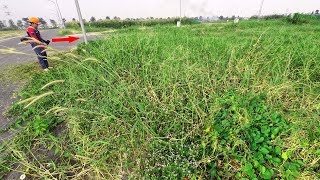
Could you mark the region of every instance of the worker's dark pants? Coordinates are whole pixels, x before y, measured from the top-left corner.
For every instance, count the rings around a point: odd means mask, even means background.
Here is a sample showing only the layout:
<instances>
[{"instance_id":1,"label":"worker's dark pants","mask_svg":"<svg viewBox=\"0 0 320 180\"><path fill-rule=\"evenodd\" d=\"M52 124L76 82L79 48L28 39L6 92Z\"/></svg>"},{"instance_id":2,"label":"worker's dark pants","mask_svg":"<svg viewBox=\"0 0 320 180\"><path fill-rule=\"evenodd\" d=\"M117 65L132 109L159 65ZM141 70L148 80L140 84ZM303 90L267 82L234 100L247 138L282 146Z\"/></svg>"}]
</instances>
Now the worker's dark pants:
<instances>
[{"instance_id":1,"label":"worker's dark pants","mask_svg":"<svg viewBox=\"0 0 320 180\"><path fill-rule=\"evenodd\" d=\"M47 58L47 53L43 50L46 50L42 47L38 47L34 49L35 53L36 53L40 64L43 69L45 69L49 67L49 64ZM38 45L36 44L32 44L31 45L33 48Z\"/></svg>"}]
</instances>

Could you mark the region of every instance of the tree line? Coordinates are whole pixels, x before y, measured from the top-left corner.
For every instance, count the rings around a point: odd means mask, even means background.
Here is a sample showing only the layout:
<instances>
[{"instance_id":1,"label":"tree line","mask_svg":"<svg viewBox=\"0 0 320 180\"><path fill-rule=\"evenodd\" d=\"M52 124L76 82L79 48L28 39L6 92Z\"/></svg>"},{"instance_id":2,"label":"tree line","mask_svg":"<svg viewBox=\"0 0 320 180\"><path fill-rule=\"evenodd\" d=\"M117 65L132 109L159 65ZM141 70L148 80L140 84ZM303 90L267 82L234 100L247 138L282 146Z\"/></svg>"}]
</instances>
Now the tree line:
<instances>
[{"instance_id":1,"label":"tree line","mask_svg":"<svg viewBox=\"0 0 320 180\"><path fill-rule=\"evenodd\" d=\"M125 20L155 20L172 19L172 17L164 18L160 18L148 17L146 18L128 18L122 19ZM234 16L229 17L219 16L216 17L216 20L233 20L237 18L242 19L243 19L243 17L232 15ZM271 19L282 18L286 16L287 15L281 15L276 14L272 15L267 15L262 17L266 19ZM206 17L200 16L198 17L191 17L191 19L202 21L210 20L213 17ZM113 18L109 16L106 16L104 20L122 20L120 17L114 16ZM99 19L97 20L93 15L88 22L91 23L93 23L97 21L101 21L104 19ZM308 14L315 15L320 15L320 11L319 10L315 10ZM256 19L260 18L256 15L254 15L249 18L250 19ZM76 22L77 21L76 18L72 18L72 22ZM84 22L87 22L86 19L83 19ZM175 19L174 17L173 19Z\"/></svg>"},{"instance_id":2,"label":"tree line","mask_svg":"<svg viewBox=\"0 0 320 180\"><path fill-rule=\"evenodd\" d=\"M28 18L22 18L22 19L15 22L11 19L7 21L1 21L0 19L0 30L13 29L23 29L29 27ZM129 20L133 21L148 20L153 20L176 19L171 17L165 18L159 18L150 17L146 18L129 18L123 19L129 21ZM39 18L40 26L40 28L49 28L49 24L42 18ZM264 19L271 19L282 18L286 16L284 15L269 15L267 16L263 16ZM238 16L238 17L234 16L230 17L219 16L218 18L217 16L217 20L232 20L236 18L238 18L242 19L242 18ZM190 18L188 19L193 19L199 21L211 20L210 19L210 17L205 17L199 16L201 17L196 17ZM58 23L53 19L49 19L51 25L50 28L58 28ZM116 16L112 17L108 16L106 16L104 20L117 20L121 20L121 18ZM89 21L89 24L94 23L94 22L103 20L103 19L96 20L96 18L92 16ZM320 15L320 14L319 10L316 10L309 14L314 15ZM260 17L256 16L253 16L249 18L252 19L257 19ZM76 22L76 18L72 18L72 22ZM66 22L66 19L63 18L63 21ZM84 23L85 22L87 20L83 19Z\"/></svg>"},{"instance_id":3,"label":"tree line","mask_svg":"<svg viewBox=\"0 0 320 180\"><path fill-rule=\"evenodd\" d=\"M1 20L0 21L0 30L11 30L24 29L28 27L29 25L28 18L22 18L21 20L17 20L15 23L12 19L7 20L9 21ZM58 27L58 23L53 19L51 19L49 20L50 24L50 26L47 21L40 17L39 19L40 27L41 28L56 28ZM66 21L65 19L62 20Z\"/></svg>"}]
</instances>

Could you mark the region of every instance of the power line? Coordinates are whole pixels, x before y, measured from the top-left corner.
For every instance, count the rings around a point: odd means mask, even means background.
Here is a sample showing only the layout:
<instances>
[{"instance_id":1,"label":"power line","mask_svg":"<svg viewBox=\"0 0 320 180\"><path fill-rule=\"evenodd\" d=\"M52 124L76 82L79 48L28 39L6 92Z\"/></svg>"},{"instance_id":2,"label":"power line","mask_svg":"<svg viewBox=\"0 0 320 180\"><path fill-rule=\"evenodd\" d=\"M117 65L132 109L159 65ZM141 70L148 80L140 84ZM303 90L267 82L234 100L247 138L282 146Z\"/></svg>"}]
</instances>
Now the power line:
<instances>
[{"instance_id":1,"label":"power line","mask_svg":"<svg viewBox=\"0 0 320 180\"><path fill-rule=\"evenodd\" d=\"M12 13L9 8L7 4L6 4L4 0L2 1L0 1L1 5L2 3L2 8L5 15L7 17L10 19L12 18Z\"/></svg>"},{"instance_id":2,"label":"power line","mask_svg":"<svg viewBox=\"0 0 320 180\"><path fill-rule=\"evenodd\" d=\"M62 16L61 12L59 7L58 0L56 0L56 5L60 18L61 19L63 28L65 29L65 24L63 19Z\"/></svg>"},{"instance_id":3,"label":"power line","mask_svg":"<svg viewBox=\"0 0 320 180\"><path fill-rule=\"evenodd\" d=\"M62 16L58 3L58 1L57 0L53 1L55 0L47 0L50 2L54 4L55 5L56 11L59 21L63 28L65 28L65 26Z\"/></svg>"},{"instance_id":4,"label":"power line","mask_svg":"<svg viewBox=\"0 0 320 180\"><path fill-rule=\"evenodd\" d=\"M9 11L8 5L3 4L5 5L3 5L4 13L8 16L12 15L11 14L10 9Z\"/></svg>"}]
</instances>

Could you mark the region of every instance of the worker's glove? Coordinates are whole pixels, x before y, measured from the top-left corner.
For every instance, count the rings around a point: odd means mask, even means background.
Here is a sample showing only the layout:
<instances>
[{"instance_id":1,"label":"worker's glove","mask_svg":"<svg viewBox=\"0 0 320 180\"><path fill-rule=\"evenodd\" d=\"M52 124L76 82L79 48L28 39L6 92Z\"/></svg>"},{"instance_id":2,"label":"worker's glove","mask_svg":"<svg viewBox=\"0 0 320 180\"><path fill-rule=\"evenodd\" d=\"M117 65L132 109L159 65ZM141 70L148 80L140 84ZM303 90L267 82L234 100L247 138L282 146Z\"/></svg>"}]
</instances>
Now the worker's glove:
<instances>
[{"instance_id":1,"label":"worker's glove","mask_svg":"<svg viewBox=\"0 0 320 180\"><path fill-rule=\"evenodd\" d=\"M45 42L48 46L49 45L51 41L50 40L46 40Z\"/></svg>"},{"instance_id":2,"label":"worker's glove","mask_svg":"<svg viewBox=\"0 0 320 180\"><path fill-rule=\"evenodd\" d=\"M29 40L28 38L24 37L23 37L19 39L21 40L19 41L23 42Z\"/></svg>"}]
</instances>

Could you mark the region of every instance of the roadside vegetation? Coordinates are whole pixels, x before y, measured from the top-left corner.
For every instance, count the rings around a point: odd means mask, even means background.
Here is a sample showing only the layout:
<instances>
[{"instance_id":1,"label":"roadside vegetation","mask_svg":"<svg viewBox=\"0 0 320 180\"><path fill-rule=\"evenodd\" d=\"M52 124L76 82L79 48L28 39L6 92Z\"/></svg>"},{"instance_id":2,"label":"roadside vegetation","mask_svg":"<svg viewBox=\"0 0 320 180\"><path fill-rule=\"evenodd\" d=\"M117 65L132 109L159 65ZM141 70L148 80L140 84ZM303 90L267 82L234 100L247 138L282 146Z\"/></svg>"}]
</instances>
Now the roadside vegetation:
<instances>
[{"instance_id":1,"label":"roadside vegetation","mask_svg":"<svg viewBox=\"0 0 320 180\"><path fill-rule=\"evenodd\" d=\"M317 19L294 23L284 18L278 20L242 21L238 24L222 23L186 25L180 28L169 25L159 25L148 28L131 27L118 30L112 37L80 45L74 52L61 54L53 59L62 63L50 73L35 74L30 83L20 94L23 100L15 104L9 113L20 116L18 123L27 122L23 132L6 146L5 156L0 159L0 177L10 171L16 163L20 164L18 170L32 178L66 179L70 178L81 179L91 178L96 179L185 179L319 179L320 169L320 78L319 49L320 25Z\"/></svg>"},{"instance_id":2,"label":"roadside vegetation","mask_svg":"<svg viewBox=\"0 0 320 180\"><path fill-rule=\"evenodd\" d=\"M87 31L87 35L90 36L108 36L113 34L118 30L113 29L99 28L90 28L90 27L86 29ZM67 28L69 29L61 29L58 34L60 36L78 35L81 34L82 36L82 32L80 28L76 29L70 28L72 29Z\"/></svg>"},{"instance_id":3,"label":"roadside vegetation","mask_svg":"<svg viewBox=\"0 0 320 180\"><path fill-rule=\"evenodd\" d=\"M82 33L80 29L75 30L77 29L63 29L59 30L58 36L59 35L60 36L64 36L78 34Z\"/></svg>"},{"instance_id":4,"label":"roadside vegetation","mask_svg":"<svg viewBox=\"0 0 320 180\"><path fill-rule=\"evenodd\" d=\"M21 30L1 30L0 33L0 40L3 39L9 38L12 37L20 36L24 35L25 31Z\"/></svg>"},{"instance_id":5,"label":"roadside vegetation","mask_svg":"<svg viewBox=\"0 0 320 180\"><path fill-rule=\"evenodd\" d=\"M118 29L135 26L146 26L165 25L176 25L179 20L178 18L171 18L169 19L162 19L136 20L101 20L90 22L85 22L85 26L93 27L98 28L111 28ZM196 24L198 23L194 20L189 18L183 18L181 22L187 25ZM75 22L70 22L65 25L69 28L79 28L80 26L79 22L73 21Z\"/></svg>"}]
</instances>

